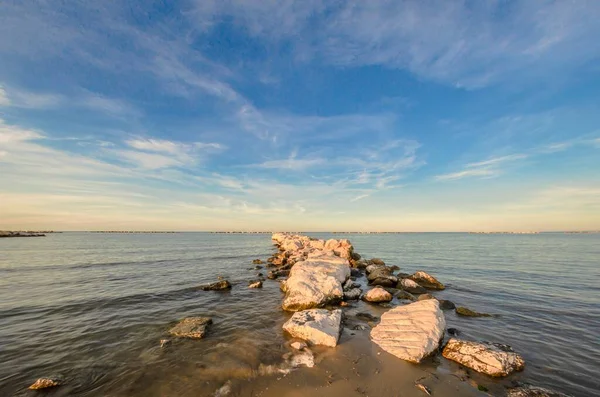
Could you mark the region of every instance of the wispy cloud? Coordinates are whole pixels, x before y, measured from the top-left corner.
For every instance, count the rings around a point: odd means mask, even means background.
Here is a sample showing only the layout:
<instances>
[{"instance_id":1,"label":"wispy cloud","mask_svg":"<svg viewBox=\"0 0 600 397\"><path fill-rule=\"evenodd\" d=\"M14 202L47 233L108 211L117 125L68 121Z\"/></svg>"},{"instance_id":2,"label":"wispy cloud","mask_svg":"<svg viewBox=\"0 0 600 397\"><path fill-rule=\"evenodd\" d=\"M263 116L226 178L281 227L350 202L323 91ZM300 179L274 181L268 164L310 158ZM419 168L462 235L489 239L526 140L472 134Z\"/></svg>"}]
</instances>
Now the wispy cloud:
<instances>
[{"instance_id":1,"label":"wispy cloud","mask_svg":"<svg viewBox=\"0 0 600 397\"><path fill-rule=\"evenodd\" d=\"M503 171L503 167L510 166L515 162L527 158L528 156L524 154L514 154L491 158L486 160L466 164L465 169L461 171L446 174L438 175L434 179L441 181L447 181L473 177L480 177L489 178L499 176Z\"/></svg>"},{"instance_id":2,"label":"wispy cloud","mask_svg":"<svg viewBox=\"0 0 600 397\"><path fill-rule=\"evenodd\" d=\"M257 165L253 165L253 167L256 167L268 169L272 169L289 170L298 171L305 170L314 166L321 165L325 163L325 159L319 158L297 158L297 151L293 150L289 157L285 159L275 160L269 160Z\"/></svg>"}]
</instances>

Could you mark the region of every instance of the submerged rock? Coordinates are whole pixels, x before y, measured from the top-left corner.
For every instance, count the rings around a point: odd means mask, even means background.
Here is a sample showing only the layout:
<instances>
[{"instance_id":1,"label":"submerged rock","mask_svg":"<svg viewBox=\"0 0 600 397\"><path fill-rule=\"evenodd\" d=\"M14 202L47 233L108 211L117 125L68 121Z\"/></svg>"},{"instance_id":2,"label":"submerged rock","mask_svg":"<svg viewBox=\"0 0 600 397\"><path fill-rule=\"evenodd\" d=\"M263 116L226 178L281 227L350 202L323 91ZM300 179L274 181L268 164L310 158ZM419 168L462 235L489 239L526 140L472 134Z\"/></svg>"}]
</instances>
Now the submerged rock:
<instances>
[{"instance_id":1,"label":"submerged rock","mask_svg":"<svg viewBox=\"0 0 600 397\"><path fill-rule=\"evenodd\" d=\"M423 271L419 271L408 277L412 280L416 282L423 287L428 289L439 290L444 290L445 286L434 277L427 273Z\"/></svg>"},{"instance_id":2,"label":"submerged rock","mask_svg":"<svg viewBox=\"0 0 600 397\"><path fill-rule=\"evenodd\" d=\"M292 336L306 341L312 344L333 347L337 345L341 329L342 310L338 309L330 311L325 309L311 309L294 313L294 315L283 325L283 329Z\"/></svg>"},{"instance_id":3,"label":"submerged rock","mask_svg":"<svg viewBox=\"0 0 600 397\"><path fill-rule=\"evenodd\" d=\"M412 294L421 294L426 293L426 289L414 281L406 278L400 280L397 286L398 289L402 289Z\"/></svg>"},{"instance_id":4,"label":"submerged rock","mask_svg":"<svg viewBox=\"0 0 600 397\"><path fill-rule=\"evenodd\" d=\"M289 358L289 363L292 368L297 368L301 366L305 366L311 368L315 366L314 359L314 355L310 350L306 349L302 351L292 355L290 359Z\"/></svg>"},{"instance_id":5,"label":"submerged rock","mask_svg":"<svg viewBox=\"0 0 600 397\"><path fill-rule=\"evenodd\" d=\"M200 289L205 291L214 290L227 290L232 288L231 284L226 280L221 280L214 283L203 285L199 287Z\"/></svg>"},{"instance_id":6,"label":"submerged rock","mask_svg":"<svg viewBox=\"0 0 600 397\"><path fill-rule=\"evenodd\" d=\"M258 280L254 280L256 281L251 281L248 286L248 288L262 288L263 286L263 285L262 281Z\"/></svg>"},{"instance_id":7,"label":"submerged rock","mask_svg":"<svg viewBox=\"0 0 600 397\"><path fill-rule=\"evenodd\" d=\"M448 328L447 331L449 335L456 336L460 335L460 331L458 329L454 328Z\"/></svg>"},{"instance_id":8,"label":"submerged rock","mask_svg":"<svg viewBox=\"0 0 600 397\"><path fill-rule=\"evenodd\" d=\"M467 341L451 338L443 349L443 356L448 359L455 361L467 367L479 372L495 377L499 377L506 376L515 371L519 371L523 369L525 365L523 358L512 350L511 346L496 343L484 342L475 342Z\"/></svg>"},{"instance_id":9,"label":"submerged rock","mask_svg":"<svg viewBox=\"0 0 600 397\"><path fill-rule=\"evenodd\" d=\"M29 386L29 389L34 390L46 389L47 388L56 387L61 385L65 382L61 376L52 376L50 377L46 377L37 379L33 384Z\"/></svg>"},{"instance_id":10,"label":"submerged rock","mask_svg":"<svg viewBox=\"0 0 600 397\"><path fill-rule=\"evenodd\" d=\"M265 263L260 259L254 259L252 263L256 265L259 265Z\"/></svg>"},{"instance_id":11,"label":"submerged rock","mask_svg":"<svg viewBox=\"0 0 600 397\"><path fill-rule=\"evenodd\" d=\"M168 339L161 339L160 342L160 347L162 348L170 344L171 341Z\"/></svg>"},{"instance_id":12,"label":"submerged rock","mask_svg":"<svg viewBox=\"0 0 600 397\"><path fill-rule=\"evenodd\" d=\"M444 335L445 329L445 317L436 300L427 300L409 304L404 306L399 306L388 311L382 315L380 323L371 331L371 339L384 350L397 357L410 362L417 363L437 350Z\"/></svg>"},{"instance_id":13,"label":"submerged rock","mask_svg":"<svg viewBox=\"0 0 600 397\"><path fill-rule=\"evenodd\" d=\"M528 385L523 386L509 389L506 397L572 397L569 395L565 394L551 390L539 387Z\"/></svg>"},{"instance_id":14,"label":"submerged rock","mask_svg":"<svg viewBox=\"0 0 600 397\"><path fill-rule=\"evenodd\" d=\"M169 334L178 337L195 339L199 339L204 337L206 333L208 326L212 323L212 319L207 317L189 317L182 320L172 328L169 330Z\"/></svg>"},{"instance_id":15,"label":"submerged rock","mask_svg":"<svg viewBox=\"0 0 600 397\"><path fill-rule=\"evenodd\" d=\"M358 313L354 316L364 321L375 321L379 320L379 318L370 314L371 313L361 312L359 313Z\"/></svg>"},{"instance_id":16,"label":"submerged rock","mask_svg":"<svg viewBox=\"0 0 600 397\"><path fill-rule=\"evenodd\" d=\"M469 309L465 307L456 307L455 312L459 315L469 317L491 317L491 315L489 314L476 312Z\"/></svg>"},{"instance_id":17,"label":"submerged rock","mask_svg":"<svg viewBox=\"0 0 600 397\"><path fill-rule=\"evenodd\" d=\"M382 302L388 302L392 300L393 296L389 292L382 288L378 286L370 290L365 294L363 298L365 301L377 303Z\"/></svg>"}]
</instances>

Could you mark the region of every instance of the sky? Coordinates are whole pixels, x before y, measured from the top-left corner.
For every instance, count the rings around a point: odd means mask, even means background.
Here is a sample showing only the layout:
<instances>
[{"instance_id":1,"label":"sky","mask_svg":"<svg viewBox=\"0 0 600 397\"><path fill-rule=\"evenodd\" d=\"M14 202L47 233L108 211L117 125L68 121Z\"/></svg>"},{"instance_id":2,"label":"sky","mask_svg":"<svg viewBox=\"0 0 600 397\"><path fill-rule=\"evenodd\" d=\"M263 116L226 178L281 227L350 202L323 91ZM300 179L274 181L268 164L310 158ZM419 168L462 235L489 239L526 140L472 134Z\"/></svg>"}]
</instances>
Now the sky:
<instances>
[{"instance_id":1,"label":"sky","mask_svg":"<svg viewBox=\"0 0 600 397\"><path fill-rule=\"evenodd\" d=\"M600 1L547 1L441 1L196 0L174 1L37 1L4 0L0 4L0 229L125 230L482 231L600 230Z\"/></svg>"}]
</instances>

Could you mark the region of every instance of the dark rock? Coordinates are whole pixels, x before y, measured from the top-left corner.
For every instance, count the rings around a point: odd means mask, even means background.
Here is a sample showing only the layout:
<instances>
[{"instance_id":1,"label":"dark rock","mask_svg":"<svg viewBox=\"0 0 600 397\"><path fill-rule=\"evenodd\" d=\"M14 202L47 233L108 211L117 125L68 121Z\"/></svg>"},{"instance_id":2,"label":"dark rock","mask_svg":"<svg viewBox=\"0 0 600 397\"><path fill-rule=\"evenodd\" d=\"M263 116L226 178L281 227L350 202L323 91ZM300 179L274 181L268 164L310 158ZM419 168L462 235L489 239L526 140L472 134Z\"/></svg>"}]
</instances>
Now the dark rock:
<instances>
[{"instance_id":1,"label":"dark rock","mask_svg":"<svg viewBox=\"0 0 600 397\"><path fill-rule=\"evenodd\" d=\"M519 387L509 389L506 397L572 397L562 393L547 389L539 387L528 385L524 385Z\"/></svg>"},{"instance_id":2,"label":"dark rock","mask_svg":"<svg viewBox=\"0 0 600 397\"><path fill-rule=\"evenodd\" d=\"M264 274L262 272L258 272L260 273L257 273L257 277L264 277Z\"/></svg>"},{"instance_id":3,"label":"dark rock","mask_svg":"<svg viewBox=\"0 0 600 397\"><path fill-rule=\"evenodd\" d=\"M265 263L260 259L256 259L251 263L259 265Z\"/></svg>"},{"instance_id":4,"label":"dark rock","mask_svg":"<svg viewBox=\"0 0 600 397\"><path fill-rule=\"evenodd\" d=\"M419 301L426 300L434 299L436 298L432 295L428 293L426 293L421 295L420 295L417 300Z\"/></svg>"},{"instance_id":5,"label":"dark rock","mask_svg":"<svg viewBox=\"0 0 600 397\"><path fill-rule=\"evenodd\" d=\"M491 317L491 315L489 314L476 312L469 309L465 307L456 307L455 312L459 315L469 317Z\"/></svg>"},{"instance_id":6,"label":"dark rock","mask_svg":"<svg viewBox=\"0 0 600 397\"><path fill-rule=\"evenodd\" d=\"M60 386L65 382L62 376L52 376L50 377L46 377L37 379L36 382L29 386L29 389L34 390L38 390L43 389Z\"/></svg>"},{"instance_id":7,"label":"dark rock","mask_svg":"<svg viewBox=\"0 0 600 397\"><path fill-rule=\"evenodd\" d=\"M391 308L395 306L388 302L381 302L383 303L379 303L379 306L383 308Z\"/></svg>"},{"instance_id":8,"label":"dark rock","mask_svg":"<svg viewBox=\"0 0 600 397\"><path fill-rule=\"evenodd\" d=\"M254 270L259 270L263 268L263 266L258 265L254 267Z\"/></svg>"},{"instance_id":9,"label":"dark rock","mask_svg":"<svg viewBox=\"0 0 600 397\"><path fill-rule=\"evenodd\" d=\"M406 273L399 272L399 273L396 274L396 275L399 279L406 278L410 277L410 274Z\"/></svg>"},{"instance_id":10,"label":"dark rock","mask_svg":"<svg viewBox=\"0 0 600 397\"><path fill-rule=\"evenodd\" d=\"M454 328L448 328L447 331L449 335L454 336L458 336L460 335L460 331L458 329Z\"/></svg>"},{"instance_id":11,"label":"dark rock","mask_svg":"<svg viewBox=\"0 0 600 397\"><path fill-rule=\"evenodd\" d=\"M366 321L375 321L379 320L379 318L368 313L364 312L360 312L355 315L356 318Z\"/></svg>"},{"instance_id":12,"label":"dark rock","mask_svg":"<svg viewBox=\"0 0 600 397\"><path fill-rule=\"evenodd\" d=\"M423 287L429 289L438 290L442 290L446 287L434 277L427 273L423 271L418 271L409 277L409 278L417 283Z\"/></svg>"},{"instance_id":13,"label":"dark rock","mask_svg":"<svg viewBox=\"0 0 600 397\"><path fill-rule=\"evenodd\" d=\"M207 317L189 317L180 321L179 323L169 330L170 334L177 337L196 339L203 338L209 325L212 324L212 319Z\"/></svg>"},{"instance_id":14,"label":"dark rock","mask_svg":"<svg viewBox=\"0 0 600 397\"><path fill-rule=\"evenodd\" d=\"M368 265L369 264L365 261L363 260L359 260L355 262L355 267L358 269L365 269Z\"/></svg>"},{"instance_id":15,"label":"dark rock","mask_svg":"<svg viewBox=\"0 0 600 397\"><path fill-rule=\"evenodd\" d=\"M440 308L443 310L452 310L456 308L455 304L451 301L447 300L439 300Z\"/></svg>"},{"instance_id":16,"label":"dark rock","mask_svg":"<svg viewBox=\"0 0 600 397\"><path fill-rule=\"evenodd\" d=\"M401 269L396 265L393 265L388 268L392 271L396 271Z\"/></svg>"},{"instance_id":17,"label":"dark rock","mask_svg":"<svg viewBox=\"0 0 600 397\"><path fill-rule=\"evenodd\" d=\"M362 291L360 288L352 288L352 289L345 291L344 292L344 299L347 300L357 300L360 298Z\"/></svg>"},{"instance_id":18,"label":"dark rock","mask_svg":"<svg viewBox=\"0 0 600 397\"><path fill-rule=\"evenodd\" d=\"M355 277L359 277L362 276L362 272L357 268L351 268L351 276Z\"/></svg>"},{"instance_id":19,"label":"dark rock","mask_svg":"<svg viewBox=\"0 0 600 397\"><path fill-rule=\"evenodd\" d=\"M385 264L386 263L382 260L378 258L373 258L366 262L376 265L380 265L384 266Z\"/></svg>"},{"instance_id":20,"label":"dark rock","mask_svg":"<svg viewBox=\"0 0 600 397\"><path fill-rule=\"evenodd\" d=\"M267 274L267 278L273 280L274 280L278 277L276 272L275 271L271 271Z\"/></svg>"},{"instance_id":21,"label":"dark rock","mask_svg":"<svg viewBox=\"0 0 600 397\"><path fill-rule=\"evenodd\" d=\"M395 287L397 284L397 279L393 278L377 278L371 281L370 284L374 286L391 287Z\"/></svg>"},{"instance_id":22,"label":"dark rock","mask_svg":"<svg viewBox=\"0 0 600 397\"><path fill-rule=\"evenodd\" d=\"M396 297L400 300L405 300L416 301L417 299L417 298L408 292L403 290L397 290Z\"/></svg>"},{"instance_id":23,"label":"dark rock","mask_svg":"<svg viewBox=\"0 0 600 397\"><path fill-rule=\"evenodd\" d=\"M219 281L211 284L203 285L199 287L200 289L205 291L214 290L227 290L232 288L231 284L226 280L221 280Z\"/></svg>"},{"instance_id":24,"label":"dark rock","mask_svg":"<svg viewBox=\"0 0 600 397\"><path fill-rule=\"evenodd\" d=\"M361 255L355 252L352 252L351 257L353 260L358 261L361 259Z\"/></svg>"}]
</instances>

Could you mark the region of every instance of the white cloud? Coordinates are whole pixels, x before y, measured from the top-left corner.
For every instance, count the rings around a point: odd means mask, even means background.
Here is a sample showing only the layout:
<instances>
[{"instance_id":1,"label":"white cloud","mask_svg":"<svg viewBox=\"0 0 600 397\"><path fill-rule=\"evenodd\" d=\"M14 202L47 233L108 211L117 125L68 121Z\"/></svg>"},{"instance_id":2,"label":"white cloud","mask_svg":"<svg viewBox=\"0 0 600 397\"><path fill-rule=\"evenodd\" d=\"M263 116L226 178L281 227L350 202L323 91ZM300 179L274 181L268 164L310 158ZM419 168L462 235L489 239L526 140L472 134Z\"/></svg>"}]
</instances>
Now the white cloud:
<instances>
[{"instance_id":1,"label":"white cloud","mask_svg":"<svg viewBox=\"0 0 600 397\"><path fill-rule=\"evenodd\" d=\"M152 170L157 169L184 165L184 163L176 158L163 155L127 150L115 150L113 153L120 158L130 163L135 164L143 168Z\"/></svg>"},{"instance_id":2,"label":"white cloud","mask_svg":"<svg viewBox=\"0 0 600 397\"><path fill-rule=\"evenodd\" d=\"M453 173L445 174L436 176L436 179L442 181L451 180L455 180L470 177L490 177L498 175L498 170L487 169L473 169L465 170Z\"/></svg>"},{"instance_id":3,"label":"white cloud","mask_svg":"<svg viewBox=\"0 0 600 397\"><path fill-rule=\"evenodd\" d=\"M0 144L7 145L11 143L40 139L44 138L44 136L38 132L32 130L24 129L14 126L5 124L4 120L0 119Z\"/></svg>"},{"instance_id":4,"label":"white cloud","mask_svg":"<svg viewBox=\"0 0 600 397\"><path fill-rule=\"evenodd\" d=\"M224 17L232 18L235 24L244 26L249 34L267 41L287 45L292 42L299 60L318 58L334 65L345 66L382 65L387 67L404 69L424 78L452 85L473 88L486 86L500 81L513 80L520 75L532 79L559 72L573 73L575 68L595 59L600 51L600 44L596 38L600 33L597 21L600 16L600 4L593 1L565 2L546 1L542 2L484 2L428 1L402 2L391 0L364 1L353 0L340 3L279 1L281 2L236 0L228 2L196 0L193 16L204 31L214 26Z\"/></svg>"},{"instance_id":5,"label":"white cloud","mask_svg":"<svg viewBox=\"0 0 600 397\"><path fill-rule=\"evenodd\" d=\"M10 101L6 93L5 89L1 86L0 87L0 106L6 106L10 105Z\"/></svg>"},{"instance_id":6,"label":"white cloud","mask_svg":"<svg viewBox=\"0 0 600 397\"><path fill-rule=\"evenodd\" d=\"M470 163L465 166L468 168L475 168L484 167L495 166L501 163L505 163L523 159L527 158L528 156L524 154L513 154L511 155L501 156L478 162Z\"/></svg>"}]
</instances>

